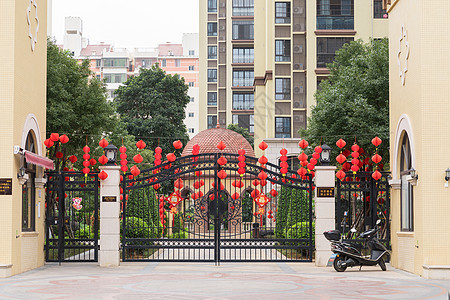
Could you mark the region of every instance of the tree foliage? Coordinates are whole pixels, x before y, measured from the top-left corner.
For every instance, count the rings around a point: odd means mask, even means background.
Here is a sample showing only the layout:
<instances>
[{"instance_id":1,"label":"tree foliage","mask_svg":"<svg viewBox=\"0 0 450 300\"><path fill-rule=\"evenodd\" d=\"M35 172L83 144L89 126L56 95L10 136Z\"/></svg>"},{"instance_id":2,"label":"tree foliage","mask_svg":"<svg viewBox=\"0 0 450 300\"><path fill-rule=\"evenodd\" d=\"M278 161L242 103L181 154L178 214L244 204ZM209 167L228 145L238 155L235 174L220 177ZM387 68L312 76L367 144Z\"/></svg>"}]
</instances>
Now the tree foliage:
<instances>
[{"instance_id":1,"label":"tree foliage","mask_svg":"<svg viewBox=\"0 0 450 300\"><path fill-rule=\"evenodd\" d=\"M373 137L378 136L384 141L378 151L382 155L384 160L388 160L389 116L389 64L388 39L381 40L372 40L368 43L364 43L360 40L344 45L336 54L335 61L328 65L330 72L329 79L322 81L319 88L315 94L316 105L312 107L311 116L308 122L308 129L300 131L300 135L312 143L319 144L321 140L336 150L335 141L342 137L351 145L356 137L356 142L365 149L375 148L370 144Z\"/></svg>"},{"instance_id":2,"label":"tree foliage","mask_svg":"<svg viewBox=\"0 0 450 300\"><path fill-rule=\"evenodd\" d=\"M47 133L56 132L69 135L71 141L68 145L67 153L72 153L81 148L86 144L86 137L88 137L88 144L92 144L94 140L100 140L101 136L112 132L117 125L117 121L112 104L108 102L105 95L106 91L104 83L94 77L89 69L89 61L85 60L80 64L74 59L68 51L61 50L50 38L47 42Z\"/></svg>"},{"instance_id":3,"label":"tree foliage","mask_svg":"<svg viewBox=\"0 0 450 300\"><path fill-rule=\"evenodd\" d=\"M185 108L188 103L190 98L187 94L188 88L184 81L184 78L178 78L178 75L173 75L167 74L155 64L151 69L142 69L139 76L132 77L125 82L116 92L116 96L114 100L117 106L117 111L120 115L121 119L125 122L127 131L138 139L143 139L152 150L159 145L166 152L172 152L173 148L172 144L174 140L180 140L185 143L188 141L188 137L186 127L183 122L185 115Z\"/></svg>"},{"instance_id":4,"label":"tree foliage","mask_svg":"<svg viewBox=\"0 0 450 300\"><path fill-rule=\"evenodd\" d=\"M229 124L227 128L228 129L236 132L242 135L250 144L253 149L254 147L254 140L253 136L250 135L248 129L246 128L240 127L239 125L235 124Z\"/></svg>"}]
</instances>

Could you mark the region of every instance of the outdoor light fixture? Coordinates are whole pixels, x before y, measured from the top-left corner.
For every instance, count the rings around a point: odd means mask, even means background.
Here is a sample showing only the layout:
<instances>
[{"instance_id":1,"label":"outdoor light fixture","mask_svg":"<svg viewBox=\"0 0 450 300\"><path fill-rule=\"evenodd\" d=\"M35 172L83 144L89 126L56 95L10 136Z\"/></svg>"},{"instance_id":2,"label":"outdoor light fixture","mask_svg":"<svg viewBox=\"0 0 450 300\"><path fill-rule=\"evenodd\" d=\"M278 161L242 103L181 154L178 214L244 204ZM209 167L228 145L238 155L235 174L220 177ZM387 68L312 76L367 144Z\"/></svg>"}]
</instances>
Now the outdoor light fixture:
<instances>
[{"instance_id":1,"label":"outdoor light fixture","mask_svg":"<svg viewBox=\"0 0 450 300\"><path fill-rule=\"evenodd\" d=\"M412 179L417 180L418 178L417 171L415 169L411 169L410 171L410 175Z\"/></svg>"},{"instance_id":2,"label":"outdoor light fixture","mask_svg":"<svg viewBox=\"0 0 450 300\"><path fill-rule=\"evenodd\" d=\"M105 155L108 159L108 161L106 165L113 165L116 163L117 151L118 151L117 147L112 144L110 144L104 148Z\"/></svg>"},{"instance_id":3,"label":"outdoor light fixture","mask_svg":"<svg viewBox=\"0 0 450 300\"><path fill-rule=\"evenodd\" d=\"M445 174L445 180L448 181L449 181L450 177L450 168L447 168L445 172L446 176Z\"/></svg>"},{"instance_id":4,"label":"outdoor light fixture","mask_svg":"<svg viewBox=\"0 0 450 300\"><path fill-rule=\"evenodd\" d=\"M24 177L25 175L25 167L24 169L23 167L19 169L18 172L17 176L19 179Z\"/></svg>"},{"instance_id":5,"label":"outdoor light fixture","mask_svg":"<svg viewBox=\"0 0 450 300\"><path fill-rule=\"evenodd\" d=\"M327 166L325 165L330 165L331 157L331 152L332 148L325 144L322 145L322 150L320 158L321 165Z\"/></svg>"}]
</instances>

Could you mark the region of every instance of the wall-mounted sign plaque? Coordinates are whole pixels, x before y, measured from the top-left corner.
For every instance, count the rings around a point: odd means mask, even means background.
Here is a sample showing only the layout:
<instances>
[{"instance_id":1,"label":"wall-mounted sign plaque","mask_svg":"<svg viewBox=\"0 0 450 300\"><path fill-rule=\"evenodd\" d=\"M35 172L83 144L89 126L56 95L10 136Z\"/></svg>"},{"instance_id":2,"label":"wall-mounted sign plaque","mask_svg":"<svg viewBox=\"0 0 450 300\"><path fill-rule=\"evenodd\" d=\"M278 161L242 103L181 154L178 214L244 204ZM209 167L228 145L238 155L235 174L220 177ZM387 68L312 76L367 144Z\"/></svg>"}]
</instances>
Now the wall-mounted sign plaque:
<instances>
[{"instance_id":1,"label":"wall-mounted sign plaque","mask_svg":"<svg viewBox=\"0 0 450 300\"><path fill-rule=\"evenodd\" d=\"M103 196L102 198L102 202L115 202L117 201L117 197L115 196Z\"/></svg>"},{"instance_id":2,"label":"wall-mounted sign plaque","mask_svg":"<svg viewBox=\"0 0 450 300\"><path fill-rule=\"evenodd\" d=\"M12 195L12 179L10 178L0 178L0 195Z\"/></svg>"},{"instance_id":3,"label":"wall-mounted sign plaque","mask_svg":"<svg viewBox=\"0 0 450 300\"><path fill-rule=\"evenodd\" d=\"M334 193L335 188L333 187L317 187L317 197L320 198L332 198L335 196Z\"/></svg>"}]
</instances>

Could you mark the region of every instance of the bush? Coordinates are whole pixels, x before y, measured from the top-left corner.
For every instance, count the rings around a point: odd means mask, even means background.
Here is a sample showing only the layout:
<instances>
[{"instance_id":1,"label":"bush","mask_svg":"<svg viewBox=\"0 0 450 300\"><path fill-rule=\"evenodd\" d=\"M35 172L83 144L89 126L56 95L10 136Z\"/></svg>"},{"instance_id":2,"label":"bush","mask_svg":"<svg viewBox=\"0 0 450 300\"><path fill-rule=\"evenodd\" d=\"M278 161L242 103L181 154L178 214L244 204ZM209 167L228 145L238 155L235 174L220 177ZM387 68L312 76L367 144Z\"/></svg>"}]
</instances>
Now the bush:
<instances>
[{"instance_id":1,"label":"bush","mask_svg":"<svg viewBox=\"0 0 450 300\"><path fill-rule=\"evenodd\" d=\"M133 217L127 217L126 220L126 224L127 228L126 233L126 238L152 238L154 235L152 231L152 226L149 226L146 222L139 218ZM123 234L123 223L121 223L121 234Z\"/></svg>"},{"instance_id":2,"label":"bush","mask_svg":"<svg viewBox=\"0 0 450 300\"><path fill-rule=\"evenodd\" d=\"M93 239L94 237L94 233L93 228L92 228L88 225L83 224L79 227L81 228L75 232L74 235L76 238L80 238Z\"/></svg>"},{"instance_id":3,"label":"bush","mask_svg":"<svg viewBox=\"0 0 450 300\"><path fill-rule=\"evenodd\" d=\"M290 239L309 239L309 222L298 222L289 228L287 232L287 238ZM315 224L313 221L312 226L312 232L310 233L312 237L312 241L314 245L315 239Z\"/></svg>"},{"instance_id":4,"label":"bush","mask_svg":"<svg viewBox=\"0 0 450 300\"><path fill-rule=\"evenodd\" d=\"M187 229L182 230L184 231L179 231L169 236L169 238L178 239L188 239L189 233L188 235Z\"/></svg>"},{"instance_id":5,"label":"bush","mask_svg":"<svg viewBox=\"0 0 450 300\"><path fill-rule=\"evenodd\" d=\"M302 190L294 188L288 187L282 187L279 193L278 200L276 218L277 219L275 233L278 238L287 238L287 231L293 226L299 222L305 222L309 221L309 195L306 190Z\"/></svg>"}]
</instances>

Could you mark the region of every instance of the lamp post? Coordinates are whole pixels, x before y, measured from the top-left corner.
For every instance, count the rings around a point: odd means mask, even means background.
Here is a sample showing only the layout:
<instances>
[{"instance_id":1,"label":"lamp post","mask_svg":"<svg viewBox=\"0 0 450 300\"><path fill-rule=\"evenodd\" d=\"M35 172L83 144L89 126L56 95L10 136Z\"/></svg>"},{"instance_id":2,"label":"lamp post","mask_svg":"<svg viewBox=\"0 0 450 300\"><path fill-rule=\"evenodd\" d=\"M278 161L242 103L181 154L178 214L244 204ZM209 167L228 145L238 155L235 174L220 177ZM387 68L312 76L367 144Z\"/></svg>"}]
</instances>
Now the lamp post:
<instances>
[{"instance_id":1,"label":"lamp post","mask_svg":"<svg viewBox=\"0 0 450 300\"><path fill-rule=\"evenodd\" d=\"M118 151L117 147L112 144L110 144L104 148L105 154L105 155L108 159L108 161L106 165L113 165L116 163L117 151Z\"/></svg>"},{"instance_id":2,"label":"lamp post","mask_svg":"<svg viewBox=\"0 0 450 300\"><path fill-rule=\"evenodd\" d=\"M330 165L331 159L331 150L333 149L326 144L323 144L322 146L322 150L320 158L321 165L326 166Z\"/></svg>"}]
</instances>

